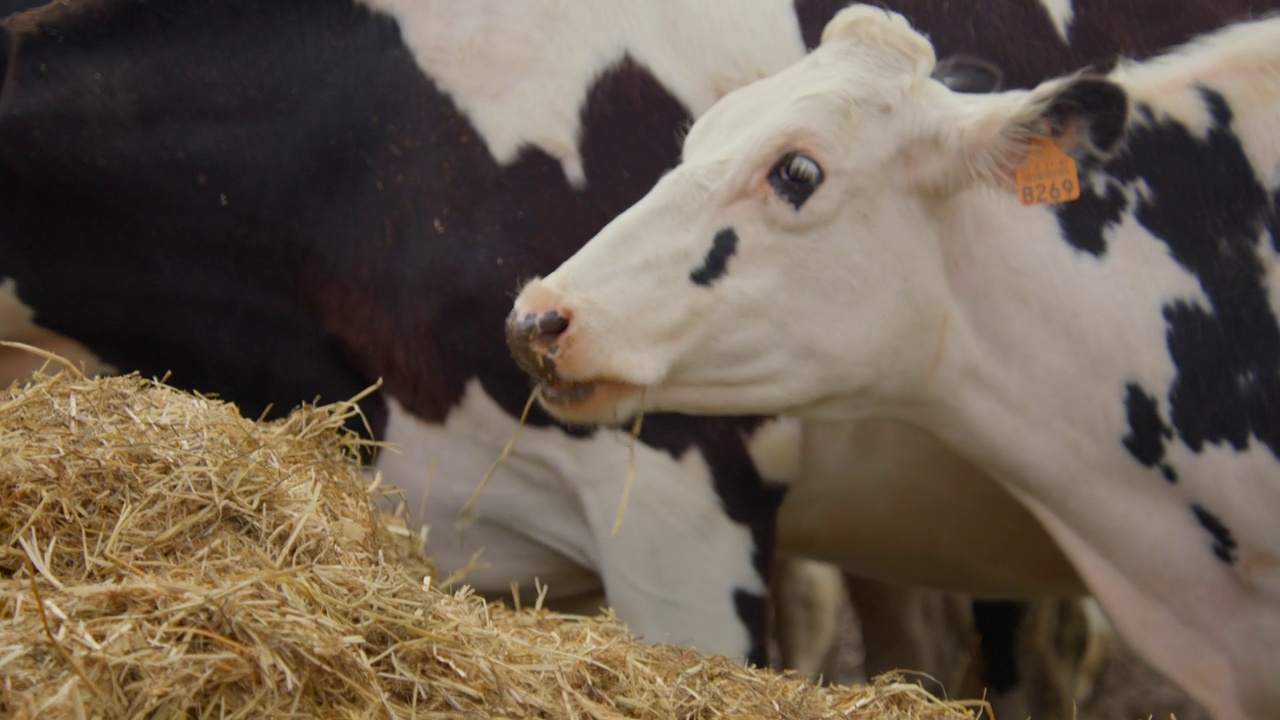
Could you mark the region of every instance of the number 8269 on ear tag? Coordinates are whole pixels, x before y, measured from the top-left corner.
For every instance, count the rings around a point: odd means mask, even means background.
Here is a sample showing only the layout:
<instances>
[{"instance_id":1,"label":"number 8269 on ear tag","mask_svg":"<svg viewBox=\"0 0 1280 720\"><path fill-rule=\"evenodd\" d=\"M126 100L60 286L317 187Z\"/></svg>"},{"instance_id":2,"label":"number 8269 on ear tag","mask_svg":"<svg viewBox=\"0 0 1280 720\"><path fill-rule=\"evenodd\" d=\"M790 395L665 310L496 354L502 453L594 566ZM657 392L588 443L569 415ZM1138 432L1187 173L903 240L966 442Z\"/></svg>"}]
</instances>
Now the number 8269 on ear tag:
<instances>
[{"instance_id":1,"label":"number 8269 on ear tag","mask_svg":"<svg viewBox=\"0 0 1280 720\"><path fill-rule=\"evenodd\" d=\"M1032 137L1030 149L1022 164L1015 171L1015 181L1020 202L1024 206L1070 202L1079 198L1080 192L1077 168L1074 159L1061 150L1051 138Z\"/></svg>"}]
</instances>

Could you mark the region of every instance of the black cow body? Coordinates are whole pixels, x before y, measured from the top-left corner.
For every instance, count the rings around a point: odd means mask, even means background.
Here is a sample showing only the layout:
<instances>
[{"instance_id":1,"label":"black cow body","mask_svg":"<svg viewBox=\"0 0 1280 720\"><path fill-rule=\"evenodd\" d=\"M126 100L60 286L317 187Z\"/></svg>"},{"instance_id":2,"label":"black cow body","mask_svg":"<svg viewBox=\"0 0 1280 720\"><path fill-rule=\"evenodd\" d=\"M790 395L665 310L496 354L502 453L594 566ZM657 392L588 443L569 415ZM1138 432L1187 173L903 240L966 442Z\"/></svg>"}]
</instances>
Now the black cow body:
<instances>
[{"instance_id":1,"label":"black cow body","mask_svg":"<svg viewBox=\"0 0 1280 720\"><path fill-rule=\"evenodd\" d=\"M156 375L230 399L247 414L281 413L303 401L345 399L382 378L384 386L362 403L375 435L384 431L395 406L427 425L444 426L475 383L510 417L518 416L529 394L528 379L508 358L501 331L512 293L524 279L550 271L647 190L678 158L678 133L693 114L647 67L625 56L592 81L576 109L584 183L574 185L549 151L531 144L509 163L496 161L473 122L421 67L396 20L349 0L80 0L11 16L5 23L3 90L0 94L0 279L11 278L41 325L81 341L114 367ZM1176 13L1164 2L1078 3L1068 45L1034 0L937 4L923 0L886 3L932 34L941 56L960 53L993 61L1015 87L1085 65L1108 66L1116 53L1143 56L1231 18L1272 7L1263 2L1184 2ZM764 660L765 597L780 490L767 484L748 455L746 441L761 419L698 419L667 415L646 418L640 442L674 462L695 451L704 464L718 510L747 537L755 582L712 590L729 620L745 627L741 646L714 648ZM799 28L809 47L842 1L799 0ZM530 425L580 441L597 431L560 427L535 408ZM675 563L683 538L655 540L646 557ZM469 477L437 479L473 487L484 466ZM12 13L41 3L12 1L2 8ZM633 519L628 533L658 532ZM485 559L501 569L514 562L490 554ZM699 636L670 638L700 644Z\"/></svg>"}]
</instances>

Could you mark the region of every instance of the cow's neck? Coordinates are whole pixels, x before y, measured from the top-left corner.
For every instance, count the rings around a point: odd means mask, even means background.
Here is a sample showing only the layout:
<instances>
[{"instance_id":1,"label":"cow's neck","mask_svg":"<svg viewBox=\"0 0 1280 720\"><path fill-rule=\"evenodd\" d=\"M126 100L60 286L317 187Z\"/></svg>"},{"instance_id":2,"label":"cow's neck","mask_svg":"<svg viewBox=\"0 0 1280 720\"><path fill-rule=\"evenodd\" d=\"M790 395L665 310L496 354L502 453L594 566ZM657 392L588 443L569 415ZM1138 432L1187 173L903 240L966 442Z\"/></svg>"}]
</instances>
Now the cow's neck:
<instances>
[{"instance_id":1,"label":"cow's neck","mask_svg":"<svg viewBox=\"0 0 1280 720\"><path fill-rule=\"evenodd\" d=\"M1169 466L1142 460L1125 442L1134 422L1128 412L1134 398L1152 403L1162 425L1171 425L1170 395L1179 376L1198 377L1194 359L1174 361L1170 344L1188 343L1192 329L1176 327L1168 312L1180 302L1214 313L1235 302L1261 262L1261 293L1272 296L1265 306L1236 308L1266 326L1279 312L1273 307L1278 288L1273 235L1275 184L1273 168L1280 166L1280 117L1271 98L1280 96L1280 72L1264 65L1252 66L1232 58L1190 75L1212 77L1212 85L1158 75L1128 87L1137 128L1110 175L1081 180L1125 195L1118 222L1105 222L1094 240L1066 235L1053 208L1020 208L1013 196L983 186L960 194L934 216L950 290L947 346L930 390L954 439L1003 464L1015 484L1031 483L1044 492L1062 492L1063 468L1086 473L1091 465L1128 468L1133 483L1149 483L1154 475L1176 476ZM1236 445L1249 439L1210 435L1188 441ZM1135 214L1139 197L1151 197L1140 221ZM1252 438L1279 452L1274 442L1261 435ZM1179 443L1172 435L1156 443Z\"/></svg>"},{"instance_id":2,"label":"cow's neck","mask_svg":"<svg viewBox=\"0 0 1280 720\"><path fill-rule=\"evenodd\" d=\"M1226 659L1209 646L1189 665L1170 665L1175 645L1204 637L1214 619L1198 614L1204 606L1239 612L1276 579L1250 558L1232 566L1217 561L1209 550L1212 537L1196 524L1189 508L1201 497L1213 498L1214 508L1235 528L1249 508L1187 476L1174 483L1161 476L1161 466L1141 463L1125 444L1132 431L1125 398L1131 383L1163 392L1175 372L1169 357L1162 305L1171 293L1196 292L1195 280L1169 262L1167 250L1127 218L1108 239L1108 252L1101 259L1071 246L1059 236L1056 217L1049 211L1020 209L1014 201L969 198L957 203L942 240L951 286L947 346L929 392L932 402L912 418L995 477L1033 512L1070 558L1121 630L1135 639L1144 657L1164 671L1183 679L1196 697L1211 697L1213 687L1227 678ZM1146 598L1182 586L1199 588L1204 604L1177 602L1177 616L1152 617ZM1258 643L1248 627L1222 627L1211 634L1227 643ZM1178 559L1156 566L1148 556L1153 536ZM1231 465L1228 474L1247 476L1250 467L1243 461ZM1255 552L1251 541L1239 537L1241 556ZM1155 626L1180 628L1173 634L1152 631Z\"/></svg>"},{"instance_id":3,"label":"cow's neck","mask_svg":"<svg viewBox=\"0 0 1280 720\"><path fill-rule=\"evenodd\" d=\"M1134 234L1121 234L1102 260L1061 240L1056 217L1048 208L1021 208L1012 197L997 197L991 190L977 190L957 200L938 221L950 290L945 346L927 392L930 399L911 419L925 425L1021 493L1033 495L1057 507L1070 506L1073 488L1091 480L1073 475L1102 476L1104 467L1132 467L1136 483L1157 482L1145 476L1150 471L1132 460L1122 441L1126 425L1125 382L1138 380L1165 387L1171 374L1161 305L1165 298L1156 288L1189 287L1195 282L1169 265L1165 247ZM1145 378L1131 375L1138 367L1151 369Z\"/></svg>"}]
</instances>

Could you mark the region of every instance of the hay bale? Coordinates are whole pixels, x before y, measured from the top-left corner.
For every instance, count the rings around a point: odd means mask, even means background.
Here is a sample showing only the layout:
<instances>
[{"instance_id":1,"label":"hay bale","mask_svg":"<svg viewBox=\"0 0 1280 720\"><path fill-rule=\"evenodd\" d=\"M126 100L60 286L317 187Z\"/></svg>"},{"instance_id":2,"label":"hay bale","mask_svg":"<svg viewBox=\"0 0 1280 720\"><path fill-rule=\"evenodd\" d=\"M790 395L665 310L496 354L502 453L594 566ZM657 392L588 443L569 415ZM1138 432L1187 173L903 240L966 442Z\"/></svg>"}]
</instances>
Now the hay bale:
<instances>
[{"instance_id":1,"label":"hay bale","mask_svg":"<svg viewBox=\"0 0 1280 720\"><path fill-rule=\"evenodd\" d=\"M557 616L537 609L509 610L462 591L447 594L405 567L383 524L355 459L361 441L342 429L356 409L352 403L300 409L282 421L257 423L242 418L234 407L135 376L91 379L66 371L35 378L0 395L0 715L16 718L284 717L399 718L419 717L602 718L830 717L948 719L972 716L962 707L940 703L912 684L889 682L866 688L818 688L801 678L740 667L725 658L704 658L682 648L643 645L612 619Z\"/></svg>"}]
</instances>

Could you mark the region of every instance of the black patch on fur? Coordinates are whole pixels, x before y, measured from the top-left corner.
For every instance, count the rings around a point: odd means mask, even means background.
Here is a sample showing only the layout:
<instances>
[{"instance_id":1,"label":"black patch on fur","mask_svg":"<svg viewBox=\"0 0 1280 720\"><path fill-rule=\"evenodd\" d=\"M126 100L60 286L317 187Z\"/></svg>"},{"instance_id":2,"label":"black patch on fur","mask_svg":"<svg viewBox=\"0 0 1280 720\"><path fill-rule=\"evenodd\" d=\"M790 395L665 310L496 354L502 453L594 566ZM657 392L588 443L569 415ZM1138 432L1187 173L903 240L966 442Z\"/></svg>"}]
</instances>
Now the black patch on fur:
<instances>
[{"instance_id":1,"label":"black patch on fur","mask_svg":"<svg viewBox=\"0 0 1280 720\"><path fill-rule=\"evenodd\" d=\"M713 243L705 258L702 266L692 271L689 276L694 284L702 286L710 286L713 282L726 274L728 261L736 251L738 237L733 228L724 228L716 233L713 239Z\"/></svg>"},{"instance_id":2,"label":"black patch on fur","mask_svg":"<svg viewBox=\"0 0 1280 720\"><path fill-rule=\"evenodd\" d=\"M1209 532L1213 539L1212 551L1215 556L1224 563L1232 565L1237 561L1236 552L1238 546L1230 530L1220 518L1196 503L1191 503L1190 508L1196 520L1203 528Z\"/></svg>"},{"instance_id":3,"label":"black patch on fur","mask_svg":"<svg viewBox=\"0 0 1280 720\"><path fill-rule=\"evenodd\" d=\"M11 14L43 6L53 2L53 0L0 0L0 18L4 18Z\"/></svg>"},{"instance_id":4,"label":"black patch on fur","mask_svg":"<svg viewBox=\"0 0 1280 720\"><path fill-rule=\"evenodd\" d=\"M1105 208L1090 227L1086 213L1064 220L1073 203L1058 210L1061 223L1079 229L1070 239L1074 246L1084 246L1101 237L1101 230L1116 221L1121 184L1132 191L1141 182L1149 191L1131 209L1139 223L1168 246L1171 257L1199 280L1210 307L1176 299L1164 306L1168 348L1179 373L1168 393L1172 426L1181 440L1198 453L1206 443L1226 443L1242 451L1252 434L1280 455L1280 327L1268 301L1258 244L1274 217L1273 194L1259 184L1240 143L1230 128L1231 110L1221 95L1205 87L1199 91L1214 122L1203 139L1195 136L1182 123L1157 117L1142 107L1125 143L1102 169L1111 201L1093 195L1094 204ZM1131 438L1149 437L1153 426L1143 413L1131 414ZM1092 241L1081 241L1086 230Z\"/></svg>"},{"instance_id":5,"label":"black patch on fur","mask_svg":"<svg viewBox=\"0 0 1280 720\"><path fill-rule=\"evenodd\" d=\"M1271 209L1266 222L1266 226L1271 242L1272 249L1280 254L1280 214L1277 210L1280 206L1280 189L1272 193L1271 205Z\"/></svg>"},{"instance_id":6,"label":"black patch on fur","mask_svg":"<svg viewBox=\"0 0 1280 720\"><path fill-rule=\"evenodd\" d=\"M1086 185L1082 189L1080 197L1075 201L1058 206L1056 215L1063 238L1073 247L1096 257L1102 257L1106 250L1105 233L1107 229L1119 223L1128 205L1126 198L1118 185L1109 183L1104 194L1099 195Z\"/></svg>"},{"instance_id":7,"label":"black patch on fur","mask_svg":"<svg viewBox=\"0 0 1280 720\"><path fill-rule=\"evenodd\" d=\"M1204 87L1199 91L1214 121L1205 138L1196 138L1180 123L1166 121L1134 127L1125 152L1108 165L1108 172L1122 182L1144 181L1151 193L1134 207L1135 218L1168 246L1171 257L1197 278L1210 306L1177 299L1164 306L1168 348L1178 373L1169 392L1170 420L1182 442L1198 453L1206 443L1225 443L1237 450L1245 450L1252 435L1280 456L1280 327L1269 303L1258 243L1274 213L1272 193L1263 188L1230 126L1232 114L1222 95Z\"/></svg>"},{"instance_id":8,"label":"black patch on fur","mask_svg":"<svg viewBox=\"0 0 1280 720\"><path fill-rule=\"evenodd\" d=\"M1171 384L1161 393L1131 383L1124 388L1129 429L1120 440L1139 464L1158 470L1168 482L1179 476L1167 460L1167 443L1178 441L1197 454L1209 443L1243 452L1254 441L1266 446L1273 456L1280 457L1280 325L1270 303L1260 254L1262 242L1276 242L1276 189L1264 187L1257 178L1271 173L1253 168L1231 126L1233 114L1223 95L1203 86L1198 90L1212 123L1201 137L1180 122L1154 114L1149 107L1137 107L1127 136L1112 157L1092 172L1106 190L1101 197L1086 182L1081 205L1069 204L1057 209L1059 222L1072 246L1100 256L1105 252L1104 231L1126 211L1168 249L1169 256L1197 279L1207 302L1173 297L1163 305L1167 348L1177 372ZM1215 537L1214 554L1225 562L1232 562L1236 545L1223 520L1194 505L1195 518ZM1162 418L1160 407L1167 407L1168 421ZM1134 198L1131 208L1126 208L1125 196Z\"/></svg>"},{"instance_id":9,"label":"black patch on fur","mask_svg":"<svg viewBox=\"0 0 1280 720\"><path fill-rule=\"evenodd\" d=\"M1165 455L1165 442L1173 438L1173 430L1165 424L1161 418L1157 400L1145 392L1135 383L1126 384L1125 405L1130 431L1122 440L1123 444L1138 461L1149 468L1159 466L1169 481L1176 481L1176 475L1171 467L1163 462Z\"/></svg>"},{"instance_id":10,"label":"black patch on fur","mask_svg":"<svg viewBox=\"0 0 1280 720\"><path fill-rule=\"evenodd\" d=\"M748 628L757 627L763 624L767 625L769 616L769 599L767 595L754 593L739 589L735 589L733 595L733 602L738 616ZM765 636L757 636L753 634L747 660L748 664L758 667L767 667L767 644Z\"/></svg>"}]
</instances>

